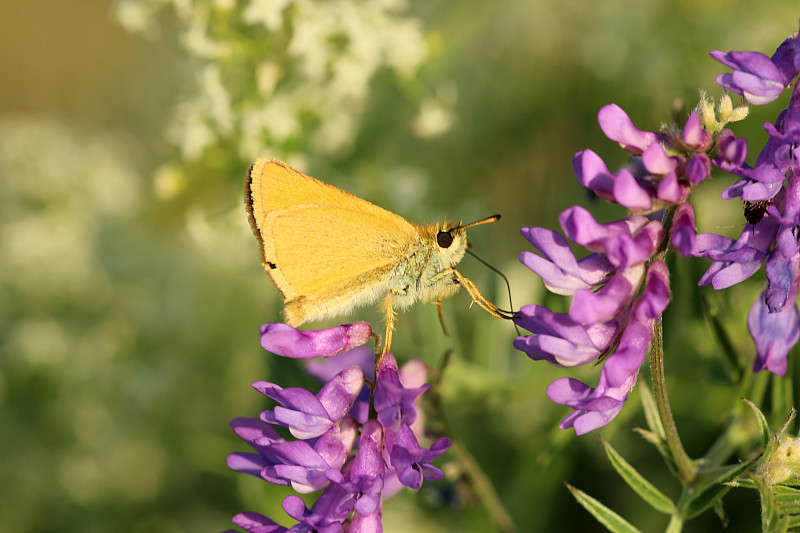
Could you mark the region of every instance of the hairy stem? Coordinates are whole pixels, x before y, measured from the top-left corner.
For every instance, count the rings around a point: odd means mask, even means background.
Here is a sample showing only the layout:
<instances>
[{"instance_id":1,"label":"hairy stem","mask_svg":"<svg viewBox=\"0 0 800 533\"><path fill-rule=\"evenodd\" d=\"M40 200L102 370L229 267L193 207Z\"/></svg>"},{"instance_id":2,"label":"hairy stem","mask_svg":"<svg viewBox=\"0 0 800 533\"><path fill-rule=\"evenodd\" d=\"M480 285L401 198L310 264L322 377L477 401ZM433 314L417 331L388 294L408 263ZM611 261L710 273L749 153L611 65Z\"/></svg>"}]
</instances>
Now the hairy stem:
<instances>
[{"instance_id":1,"label":"hairy stem","mask_svg":"<svg viewBox=\"0 0 800 533\"><path fill-rule=\"evenodd\" d=\"M650 353L650 366L653 392L660 417L666 436L666 442L679 473L681 480L687 484L691 483L696 475L696 471L681 442L671 411L667 395L663 356L663 342L662 321L660 316L654 324Z\"/></svg>"},{"instance_id":2,"label":"hairy stem","mask_svg":"<svg viewBox=\"0 0 800 533\"><path fill-rule=\"evenodd\" d=\"M696 471L681 442L668 400L664 367L663 334L662 318L660 315L653 325L653 334L650 347L650 366L653 392L660 418L666 434L666 444L672 456L681 479L684 483L689 484L693 481L696 475ZM662 225L665 231L665 235L661 245L653 260L664 260L669 242L669 232L672 226L673 218L676 206L671 206L666 209L662 218Z\"/></svg>"}]
</instances>

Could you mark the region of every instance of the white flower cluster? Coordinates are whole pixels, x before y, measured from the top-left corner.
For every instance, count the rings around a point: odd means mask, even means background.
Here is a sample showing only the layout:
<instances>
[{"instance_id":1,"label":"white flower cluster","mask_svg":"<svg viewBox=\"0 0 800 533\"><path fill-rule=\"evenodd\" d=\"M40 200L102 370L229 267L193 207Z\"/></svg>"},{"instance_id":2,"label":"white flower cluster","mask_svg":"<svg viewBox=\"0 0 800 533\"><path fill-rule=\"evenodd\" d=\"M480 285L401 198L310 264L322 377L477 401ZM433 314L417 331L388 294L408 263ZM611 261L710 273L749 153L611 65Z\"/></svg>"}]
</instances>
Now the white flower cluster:
<instances>
[{"instance_id":1,"label":"white flower cluster","mask_svg":"<svg viewBox=\"0 0 800 533\"><path fill-rule=\"evenodd\" d=\"M170 133L185 160L192 161L201 157L206 149L222 141L238 147L239 156L247 161L266 155L297 162L299 154L308 152L335 153L348 149L354 138L369 94L371 78L381 69L389 69L402 78L412 78L428 53L419 20L402 14L408 9L407 0L245 0L119 0L116 11L118 20L131 31L147 32L154 28L156 17L166 8L172 8L179 22L182 44L197 63L198 91L194 97L179 107ZM423 121L414 126L419 135L437 134L447 129L449 123L429 102L425 104Z\"/></svg>"}]
</instances>

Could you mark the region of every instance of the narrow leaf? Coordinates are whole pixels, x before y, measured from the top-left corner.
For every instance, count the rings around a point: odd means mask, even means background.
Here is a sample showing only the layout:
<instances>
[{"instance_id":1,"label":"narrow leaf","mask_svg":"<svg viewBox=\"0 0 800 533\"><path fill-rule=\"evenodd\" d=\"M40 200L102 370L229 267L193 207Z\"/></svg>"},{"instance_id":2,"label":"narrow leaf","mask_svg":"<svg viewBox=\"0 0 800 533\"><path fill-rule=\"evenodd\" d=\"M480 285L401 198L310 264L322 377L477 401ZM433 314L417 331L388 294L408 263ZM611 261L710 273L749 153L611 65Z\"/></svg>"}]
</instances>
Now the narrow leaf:
<instances>
[{"instance_id":1,"label":"narrow leaf","mask_svg":"<svg viewBox=\"0 0 800 533\"><path fill-rule=\"evenodd\" d=\"M781 515L770 488L761 476L755 475L751 477L757 484L760 496L761 507L762 533L777 533L776 527L780 527L781 521Z\"/></svg>"},{"instance_id":2,"label":"narrow leaf","mask_svg":"<svg viewBox=\"0 0 800 533\"><path fill-rule=\"evenodd\" d=\"M762 447L766 448L769 443L772 436L766 419L764 415L756 405L744 397L743 400L751 409L755 415L761 437Z\"/></svg>"},{"instance_id":3,"label":"narrow leaf","mask_svg":"<svg viewBox=\"0 0 800 533\"><path fill-rule=\"evenodd\" d=\"M666 434L658 412L657 406L651 390L649 386L640 386L639 388L644 412L649 429L663 440L666 440Z\"/></svg>"},{"instance_id":4,"label":"narrow leaf","mask_svg":"<svg viewBox=\"0 0 800 533\"><path fill-rule=\"evenodd\" d=\"M797 513L800 513L800 490L792 487L788 487L781 485L774 485L772 489L778 503L782 505L788 505L795 506Z\"/></svg>"},{"instance_id":5,"label":"narrow leaf","mask_svg":"<svg viewBox=\"0 0 800 533\"><path fill-rule=\"evenodd\" d=\"M620 516L584 492L568 484L565 484L577 501L604 526L610 531L614 533L641 533L637 529Z\"/></svg>"},{"instance_id":6,"label":"narrow leaf","mask_svg":"<svg viewBox=\"0 0 800 533\"><path fill-rule=\"evenodd\" d=\"M712 482L703 489L694 494L691 498L687 499L682 506L682 515L686 518L692 518L702 513L719 500L730 490L731 486L725 483L734 479L747 470L756 462L757 458L740 465L731 465L730 470Z\"/></svg>"},{"instance_id":7,"label":"narrow leaf","mask_svg":"<svg viewBox=\"0 0 800 533\"><path fill-rule=\"evenodd\" d=\"M787 529L789 529L800 528L800 515L793 515L788 519L787 524Z\"/></svg>"},{"instance_id":8,"label":"narrow leaf","mask_svg":"<svg viewBox=\"0 0 800 533\"><path fill-rule=\"evenodd\" d=\"M734 480L727 483L730 486L736 488L740 488L757 489L757 487L752 480L746 479L742 479L738 480Z\"/></svg>"},{"instance_id":9,"label":"narrow leaf","mask_svg":"<svg viewBox=\"0 0 800 533\"><path fill-rule=\"evenodd\" d=\"M626 461L622 457L605 439L601 439L603 445L610 462L616 471L631 488L644 500L651 506L658 511L667 514L672 514L675 510L675 506L673 502L648 481Z\"/></svg>"}]
</instances>

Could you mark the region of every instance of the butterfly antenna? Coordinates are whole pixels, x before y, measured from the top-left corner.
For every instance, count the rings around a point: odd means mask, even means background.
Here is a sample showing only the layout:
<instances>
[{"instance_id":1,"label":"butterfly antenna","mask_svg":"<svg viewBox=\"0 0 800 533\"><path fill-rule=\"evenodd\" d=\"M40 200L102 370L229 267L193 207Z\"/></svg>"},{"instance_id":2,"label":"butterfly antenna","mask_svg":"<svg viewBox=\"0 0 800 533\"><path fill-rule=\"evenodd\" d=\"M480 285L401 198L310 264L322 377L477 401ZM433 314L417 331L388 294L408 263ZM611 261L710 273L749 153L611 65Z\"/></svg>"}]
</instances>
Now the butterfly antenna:
<instances>
[{"instance_id":1,"label":"butterfly antenna","mask_svg":"<svg viewBox=\"0 0 800 533\"><path fill-rule=\"evenodd\" d=\"M482 259L473 252L467 248L465 251L484 265L502 277L506 284L509 300L509 304L511 308L511 313L513 313L513 307L512 298L509 281L503 272L498 269ZM515 321L514 324L515 328L517 331L518 335L522 335Z\"/></svg>"},{"instance_id":2,"label":"butterfly antenna","mask_svg":"<svg viewBox=\"0 0 800 533\"><path fill-rule=\"evenodd\" d=\"M501 214L497 214L466 225L460 224L456 226L464 229L483 224L495 222L501 218Z\"/></svg>"}]
</instances>

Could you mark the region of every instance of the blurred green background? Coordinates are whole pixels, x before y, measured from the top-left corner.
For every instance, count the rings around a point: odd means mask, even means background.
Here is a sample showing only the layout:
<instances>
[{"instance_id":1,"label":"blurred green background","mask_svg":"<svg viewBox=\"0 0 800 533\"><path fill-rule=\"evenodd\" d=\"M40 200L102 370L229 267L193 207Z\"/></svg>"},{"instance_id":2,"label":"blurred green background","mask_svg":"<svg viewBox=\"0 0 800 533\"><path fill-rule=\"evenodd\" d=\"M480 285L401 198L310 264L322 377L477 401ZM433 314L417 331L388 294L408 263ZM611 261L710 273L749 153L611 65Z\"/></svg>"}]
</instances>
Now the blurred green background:
<instances>
[{"instance_id":1,"label":"blurred green background","mask_svg":"<svg viewBox=\"0 0 800 533\"><path fill-rule=\"evenodd\" d=\"M258 346L258 324L280 320L278 294L263 272L241 200L244 171L256 155L282 157L312 174L420 223L446 217L471 221L499 211L502 221L470 231L473 250L511 278L515 307L531 302L563 307L516 258L528 246L517 230L522 226L557 227L556 214L576 203L592 204L572 175L572 154L590 146L613 168L625 163L625 154L603 136L595 122L599 107L615 101L645 130L671 118L675 97L694 107L701 87L718 97L714 77L724 69L707 56L709 49L771 51L797 27L797 2L582 0L292 2L282 18L254 22L258 2L192 0L130 2L29 0L6 3L0 26L0 532L222 531L235 513L252 509L290 525L278 504L288 491L226 469L226 454L248 448L227 427L234 416L255 416L270 405L248 385L263 378L287 386L310 386L299 363L270 356ZM441 391L454 430L489 476L520 531L602 530L562 486L564 480L597 497L644 531L662 531L668 518L651 511L614 475L599 446L600 433L672 498L679 490L653 449L631 430L644 424L637 393L612 425L579 438L555 427L567 411L544 396L548 382L568 374L595 385L599 367L564 371L531 361L511 347L514 327L468 308L468 297L461 293L444 304L451 337L442 335L434 306L421 305L400 315L393 350L401 362L414 356L435 367L448 347L456 349ZM703 316L695 284L706 263L680 260L673 265L674 302L665 315L667 374L679 429L690 455L699 456L711 445L737 399ZM450 480L396 496L384 504L385 531L495 531L486 509L457 482L458 465L449 464ZM361 60L348 63L341 97L303 67L303 52L287 51L286 40L300 31L321 31L330 23L340 28L323 41L339 54L360 39L363 50L380 49L370 72ZM743 321L763 278L719 294L704 290L749 366L754 351ZM740 204L717 199L729 176L703 185L696 204L700 229L736 234L744 221ZM733 531L751 530L759 524L756 493L741 490L725 499ZM498 277L467 256L460 270L502 307L507 305ZM782 109L778 102L754 113L736 132L750 137L751 160L766 136L761 125ZM686 531L720 531L721 522L710 511L687 526ZM622 210L599 204L592 207L603 221L623 216ZM377 322L375 310L363 309L353 316ZM322 77L344 62L334 55ZM303 101L288 111L276 104ZM732 461L751 450L743 445Z\"/></svg>"}]
</instances>

